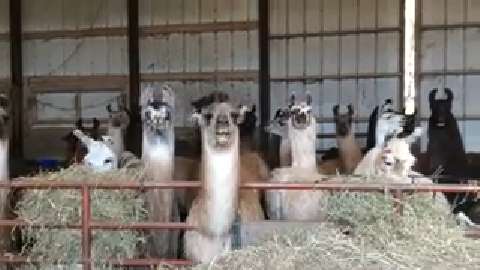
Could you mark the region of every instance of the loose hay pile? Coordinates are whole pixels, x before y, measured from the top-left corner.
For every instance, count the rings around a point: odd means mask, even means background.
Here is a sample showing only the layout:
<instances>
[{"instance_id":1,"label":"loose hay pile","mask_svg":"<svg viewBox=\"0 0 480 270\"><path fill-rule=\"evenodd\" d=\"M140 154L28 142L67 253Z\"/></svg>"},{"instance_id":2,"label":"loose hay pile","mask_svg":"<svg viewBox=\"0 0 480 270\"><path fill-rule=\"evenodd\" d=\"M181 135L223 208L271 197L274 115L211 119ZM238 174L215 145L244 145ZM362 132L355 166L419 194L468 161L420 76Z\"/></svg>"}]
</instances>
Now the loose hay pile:
<instances>
[{"instance_id":1,"label":"loose hay pile","mask_svg":"<svg viewBox=\"0 0 480 270\"><path fill-rule=\"evenodd\" d=\"M28 190L23 193L16 210L19 218L34 223L72 225L81 224L81 190ZM22 253L26 256L44 261L40 264L40 269L53 269L56 264L66 265L66 269L74 269L81 256L81 232L77 230L65 230L27 227L22 230L22 237L24 245ZM126 223L144 221L146 217L143 197L138 192L126 190L95 190L91 193L91 211L92 219L96 221L108 221ZM93 231L92 257L96 265L95 269L104 269L110 267L104 259L131 258L137 255L138 244L143 243L144 239L141 233L133 231ZM115 170L105 173L95 173L82 166L74 166L58 172L37 175L29 180L47 181L52 180L61 181L116 182L138 180L142 178L142 169Z\"/></svg>"},{"instance_id":2,"label":"loose hay pile","mask_svg":"<svg viewBox=\"0 0 480 270\"><path fill-rule=\"evenodd\" d=\"M480 262L480 242L465 238L461 227L457 226L452 216L445 215L443 208L424 195L413 195L402 201L403 215L399 216L394 206L395 199L391 195L359 193L339 193L326 198L327 211L330 222L321 225L314 230L300 230L285 232L277 232L259 245L232 252L218 258L210 264L197 266L193 269L269 269L276 270L299 269L316 269L320 270L341 269L383 270L410 269L477 269Z\"/></svg>"}]
</instances>

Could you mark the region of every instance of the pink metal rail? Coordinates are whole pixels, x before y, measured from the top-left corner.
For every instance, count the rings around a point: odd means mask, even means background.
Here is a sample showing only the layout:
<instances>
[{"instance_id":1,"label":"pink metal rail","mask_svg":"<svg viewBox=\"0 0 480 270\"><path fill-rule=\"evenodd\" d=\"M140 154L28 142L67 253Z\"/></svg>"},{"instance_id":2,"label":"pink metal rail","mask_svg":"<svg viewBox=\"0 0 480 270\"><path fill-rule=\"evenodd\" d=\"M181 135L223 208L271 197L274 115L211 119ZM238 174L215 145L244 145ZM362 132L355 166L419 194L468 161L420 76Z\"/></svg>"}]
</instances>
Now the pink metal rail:
<instances>
[{"instance_id":1,"label":"pink metal rail","mask_svg":"<svg viewBox=\"0 0 480 270\"><path fill-rule=\"evenodd\" d=\"M81 224L77 225L32 224L21 220L0 220L0 227L33 226L52 228L61 228L82 230L82 257L81 262L84 270L92 270L91 248L92 230L142 230L146 229L155 230L175 229L182 230L195 230L196 226L190 226L185 223L167 222L147 222L124 224L113 222L97 222L91 220L90 189L129 190L170 189L183 189L187 188L194 189L202 187L199 181L183 181L149 182L144 183L134 182L111 183L107 182L100 183L48 181L24 181L0 182L0 189L77 189L82 191L82 213ZM334 192L348 191L357 192L374 192L391 193L400 198L404 192L441 192L452 193L463 192L480 194L480 185L444 185L436 184L432 185L416 184L359 184L330 181L323 181L326 179L319 179L318 183L281 183L251 182L242 184L240 188L247 189L272 190L276 189L291 190L324 190ZM123 259L108 261L117 266L147 266L165 264L180 266L192 264L187 260L165 259ZM0 256L0 263L9 263L14 264L34 262L31 258L20 256ZM466 232L468 237L480 238L480 231L475 230Z\"/></svg>"}]
</instances>

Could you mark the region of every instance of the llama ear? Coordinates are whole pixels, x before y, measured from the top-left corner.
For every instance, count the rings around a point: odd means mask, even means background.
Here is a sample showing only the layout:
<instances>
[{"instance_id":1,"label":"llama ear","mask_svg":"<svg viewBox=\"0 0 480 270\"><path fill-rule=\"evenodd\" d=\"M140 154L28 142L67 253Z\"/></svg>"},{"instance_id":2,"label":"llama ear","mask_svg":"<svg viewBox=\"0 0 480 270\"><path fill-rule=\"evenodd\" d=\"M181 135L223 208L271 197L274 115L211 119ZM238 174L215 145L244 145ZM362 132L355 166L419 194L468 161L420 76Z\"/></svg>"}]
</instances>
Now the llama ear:
<instances>
[{"instance_id":1,"label":"llama ear","mask_svg":"<svg viewBox=\"0 0 480 270\"><path fill-rule=\"evenodd\" d=\"M309 107L312 103L312 97L310 93L307 93L306 96L306 102Z\"/></svg>"},{"instance_id":2,"label":"llama ear","mask_svg":"<svg viewBox=\"0 0 480 270\"><path fill-rule=\"evenodd\" d=\"M454 97L453 91L449 88L445 88L445 92L447 96L447 100L451 103L453 101Z\"/></svg>"},{"instance_id":3,"label":"llama ear","mask_svg":"<svg viewBox=\"0 0 480 270\"><path fill-rule=\"evenodd\" d=\"M339 112L339 105L335 105L333 108L333 113L334 117L338 116Z\"/></svg>"},{"instance_id":4,"label":"llama ear","mask_svg":"<svg viewBox=\"0 0 480 270\"><path fill-rule=\"evenodd\" d=\"M430 107L432 107L432 106L435 102L435 98L437 91L438 93L438 88L433 88L435 89L432 89L429 95L429 99Z\"/></svg>"},{"instance_id":5,"label":"llama ear","mask_svg":"<svg viewBox=\"0 0 480 270\"><path fill-rule=\"evenodd\" d=\"M290 97L290 101L289 106L293 106L295 103L295 93L292 93Z\"/></svg>"},{"instance_id":6,"label":"llama ear","mask_svg":"<svg viewBox=\"0 0 480 270\"><path fill-rule=\"evenodd\" d=\"M106 107L106 109L108 113L112 113L112 108L111 104L108 104Z\"/></svg>"},{"instance_id":7,"label":"llama ear","mask_svg":"<svg viewBox=\"0 0 480 270\"><path fill-rule=\"evenodd\" d=\"M201 127L205 124L204 117L200 112L196 112L196 111L192 114L191 119L191 120L193 124Z\"/></svg>"},{"instance_id":8,"label":"llama ear","mask_svg":"<svg viewBox=\"0 0 480 270\"><path fill-rule=\"evenodd\" d=\"M354 105L350 104L348 106L348 112L350 116L353 116L354 115L354 111L353 106Z\"/></svg>"}]
</instances>

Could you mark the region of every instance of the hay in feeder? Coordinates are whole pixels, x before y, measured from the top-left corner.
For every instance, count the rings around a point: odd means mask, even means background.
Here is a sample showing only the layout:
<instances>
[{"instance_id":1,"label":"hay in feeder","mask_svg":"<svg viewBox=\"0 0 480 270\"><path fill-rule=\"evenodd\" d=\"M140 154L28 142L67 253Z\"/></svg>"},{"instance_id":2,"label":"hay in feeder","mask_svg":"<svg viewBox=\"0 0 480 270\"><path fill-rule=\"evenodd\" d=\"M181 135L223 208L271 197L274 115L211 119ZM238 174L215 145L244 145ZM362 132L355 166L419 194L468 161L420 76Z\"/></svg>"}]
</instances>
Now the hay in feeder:
<instances>
[{"instance_id":1,"label":"hay in feeder","mask_svg":"<svg viewBox=\"0 0 480 270\"><path fill-rule=\"evenodd\" d=\"M63 265L68 269L74 269L81 257L81 234L80 230L55 229L26 227L22 229L22 240L24 244L22 253L30 258L41 260L40 269L54 269L56 265ZM82 198L80 190L29 190L25 191L17 204L16 211L19 217L28 222L44 224L76 225L81 223L81 204ZM91 212L92 220L99 221L107 221L123 223L140 222L146 219L145 201L139 192L128 190L99 190L91 190ZM105 259L131 258L137 255L138 245L144 242L144 238L141 233L134 231L94 231L92 239L92 258L96 265L95 269L104 269L109 267ZM51 181L80 182L84 181L91 182L116 182L138 180L142 179L143 169L127 169L115 170L104 173L96 173L82 166L71 166L73 167L56 172L42 174L32 177L31 181Z\"/></svg>"},{"instance_id":2,"label":"hay in feeder","mask_svg":"<svg viewBox=\"0 0 480 270\"><path fill-rule=\"evenodd\" d=\"M396 199L389 195L360 193L339 193L325 198L328 223L320 224L316 229L300 229L293 231L278 231L257 245L240 250L234 251L219 257L209 264L196 266L194 270L259 269L285 270L290 269L345 270L349 269L376 270L418 269L477 269L480 262L480 242L464 237L463 228L459 227L451 215L446 214L443 207L424 195L411 195L401 202L403 209L403 215L399 215L394 205Z\"/></svg>"}]
</instances>

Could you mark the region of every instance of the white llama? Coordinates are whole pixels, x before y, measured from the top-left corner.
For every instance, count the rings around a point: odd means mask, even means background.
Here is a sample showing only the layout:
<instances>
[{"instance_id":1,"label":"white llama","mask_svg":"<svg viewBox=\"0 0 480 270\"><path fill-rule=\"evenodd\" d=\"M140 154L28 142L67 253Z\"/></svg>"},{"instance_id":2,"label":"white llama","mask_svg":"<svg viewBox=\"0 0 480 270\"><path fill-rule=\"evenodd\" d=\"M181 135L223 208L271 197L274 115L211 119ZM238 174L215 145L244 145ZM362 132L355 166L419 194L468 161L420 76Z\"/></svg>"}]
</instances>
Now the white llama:
<instances>
[{"instance_id":1,"label":"white llama","mask_svg":"<svg viewBox=\"0 0 480 270\"><path fill-rule=\"evenodd\" d=\"M128 110L124 107L120 105L118 106L118 110L113 110L110 103L106 108L109 115L109 120L108 124L107 135L111 137L113 142L112 149L119 159L123 154L125 149L124 140L125 133L128 126L130 122L130 118Z\"/></svg>"},{"instance_id":2,"label":"white llama","mask_svg":"<svg viewBox=\"0 0 480 270\"><path fill-rule=\"evenodd\" d=\"M142 90L140 103L143 128L142 155L142 161L145 167L145 174L148 181L169 181L173 180L174 166L174 126L173 122L174 108L174 94L172 89L167 84L160 87L154 85L150 85ZM176 207L174 204L174 191L170 190L151 190L147 192L147 202L149 213L149 220L157 222L169 222L177 219ZM156 257L176 256L177 250L178 232L162 231L151 231L148 246L149 255Z\"/></svg>"},{"instance_id":3,"label":"white llama","mask_svg":"<svg viewBox=\"0 0 480 270\"><path fill-rule=\"evenodd\" d=\"M305 102L296 103L294 94L291 99L288 123L288 135L291 146L291 155L292 163L291 167L279 168L274 170L270 181L275 182L315 182L322 179L322 176L318 174L316 160L316 120L312 113L311 104L312 98L308 94ZM313 220L317 221L323 219L323 211L321 211L321 200L322 192L316 191L266 191L268 210L268 214L271 219L281 219L306 221Z\"/></svg>"},{"instance_id":4,"label":"white llama","mask_svg":"<svg viewBox=\"0 0 480 270\"><path fill-rule=\"evenodd\" d=\"M77 129L73 131L73 134L87 147L88 151L87 155L83 158L83 164L87 167L97 172L104 172L115 169L117 168L118 158L112 149L113 142L109 136L103 136L101 141L97 141L85 134L81 131Z\"/></svg>"},{"instance_id":5,"label":"white llama","mask_svg":"<svg viewBox=\"0 0 480 270\"><path fill-rule=\"evenodd\" d=\"M193 114L201 129L202 143L201 179L202 183L202 188L199 194L195 199L187 217L187 224L199 226L199 231L187 231L184 237L185 255L196 263L208 263L215 257L230 249L231 241L229 233L237 212L239 193L239 160L240 156L239 141L239 131L236 125L243 120L244 108L238 112L234 112L230 104L223 99L213 104L212 113L208 115Z\"/></svg>"}]
</instances>

